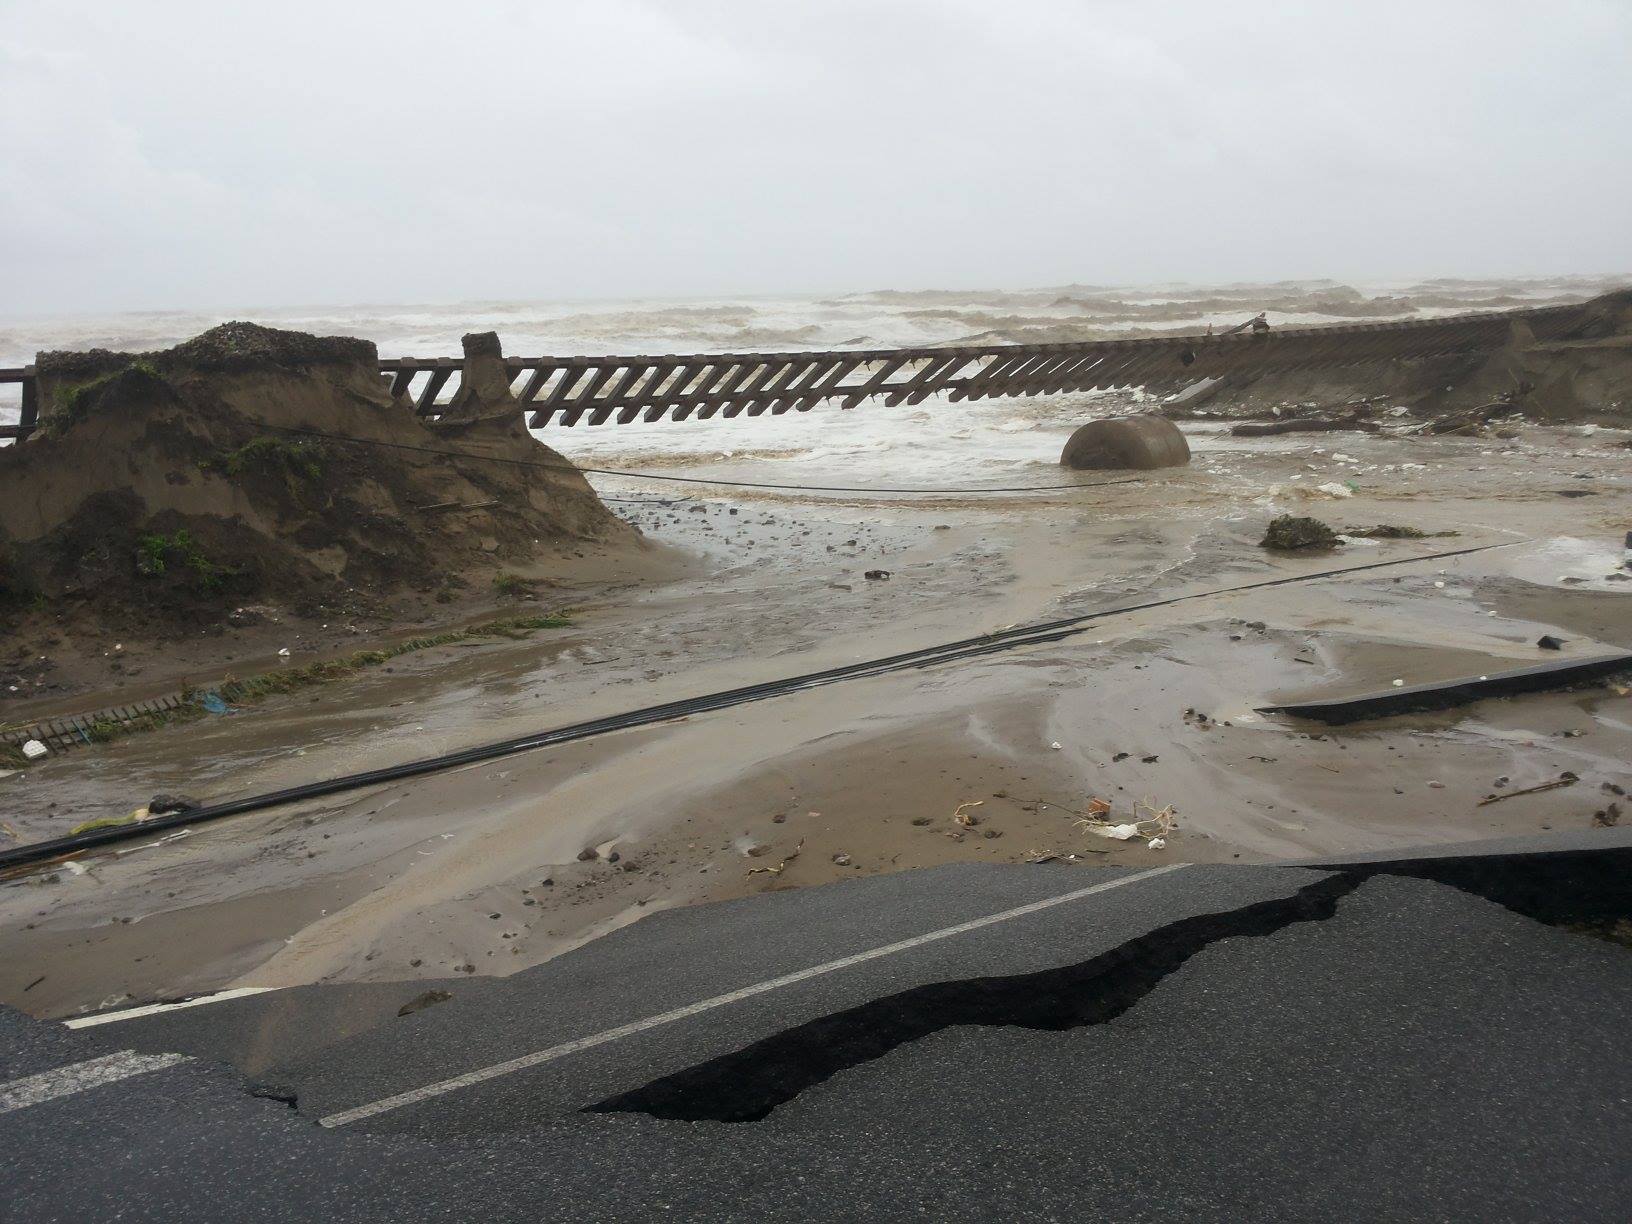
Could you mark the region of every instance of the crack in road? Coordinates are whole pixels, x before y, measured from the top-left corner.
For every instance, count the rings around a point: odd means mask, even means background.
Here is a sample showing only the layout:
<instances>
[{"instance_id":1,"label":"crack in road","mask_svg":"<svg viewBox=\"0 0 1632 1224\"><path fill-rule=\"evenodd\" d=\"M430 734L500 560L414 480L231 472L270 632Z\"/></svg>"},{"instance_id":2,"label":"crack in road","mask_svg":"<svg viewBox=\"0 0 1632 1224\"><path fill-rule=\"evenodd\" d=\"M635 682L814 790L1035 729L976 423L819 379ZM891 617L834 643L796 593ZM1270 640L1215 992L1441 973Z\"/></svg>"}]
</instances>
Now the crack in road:
<instances>
[{"instance_id":1,"label":"crack in road","mask_svg":"<svg viewBox=\"0 0 1632 1224\"><path fill-rule=\"evenodd\" d=\"M958 1025L1013 1026L1053 1032L1104 1023L1123 1014L1196 953L1224 938L1267 936L1293 924L1333 918L1338 900L1378 875L1417 878L1479 896L1542 924L1564 927L1632 916L1632 847L1533 855L1478 855L1330 866L1332 874L1288 897L1173 922L1079 964L1024 975L964 979L919 987L826 1016L583 1108L584 1113L643 1113L665 1120L756 1122L818 1083L941 1030Z\"/></svg>"},{"instance_id":2,"label":"crack in road","mask_svg":"<svg viewBox=\"0 0 1632 1224\"><path fill-rule=\"evenodd\" d=\"M1290 925L1333 918L1339 900L1364 883L1363 877L1333 874L1308 885L1289 896L1172 922L1080 963L1029 974L964 979L921 986L808 1022L727 1054L586 1107L584 1113L643 1113L664 1120L743 1122L761 1121L777 1108L839 1072L868 1062L954 1025L1009 1026L1056 1032L1105 1023L1123 1014L1193 956L1220 939L1269 936Z\"/></svg>"}]
</instances>

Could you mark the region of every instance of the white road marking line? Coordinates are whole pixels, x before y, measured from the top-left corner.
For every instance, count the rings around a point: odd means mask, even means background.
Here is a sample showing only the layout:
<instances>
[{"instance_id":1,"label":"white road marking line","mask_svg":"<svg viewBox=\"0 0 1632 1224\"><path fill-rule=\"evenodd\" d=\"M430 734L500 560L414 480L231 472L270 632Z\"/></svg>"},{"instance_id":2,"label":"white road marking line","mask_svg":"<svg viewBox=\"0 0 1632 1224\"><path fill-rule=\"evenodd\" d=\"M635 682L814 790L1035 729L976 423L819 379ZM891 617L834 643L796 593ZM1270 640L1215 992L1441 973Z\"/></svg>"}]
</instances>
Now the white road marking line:
<instances>
[{"instance_id":1,"label":"white road marking line","mask_svg":"<svg viewBox=\"0 0 1632 1224\"><path fill-rule=\"evenodd\" d=\"M572 1041L322 1117L318 1124L327 1127L343 1126L518 1071L525 1070L600 1045L839 970L1037 912L1115 888L1172 872L1187 865L1180 863L1149 870L1091 886L834 960Z\"/></svg>"},{"instance_id":2,"label":"white road marking line","mask_svg":"<svg viewBox=\"0 0 1632 1224\"><path fill-rule=\"evenodd\" d=\"M271 991L274 987L244 987L236 988L177 1002L151 1004L123 1010L71 1018L62 1022L66 1027L74 1029L89 1027L210 1004Z\"/></svg>"},{"instance_id":3,"label":"white road marking line","mask_svg":"<svg viewBox=\"0 0 1632 1224\"><path fill-rule=\"evenodd\" d=\"M127 1050L29 1076L0 1085L0 1115L134 1076L163 1069L190 1060L184 1055L172 1053L146 1055Z\"/></svg>"}]
</instances>

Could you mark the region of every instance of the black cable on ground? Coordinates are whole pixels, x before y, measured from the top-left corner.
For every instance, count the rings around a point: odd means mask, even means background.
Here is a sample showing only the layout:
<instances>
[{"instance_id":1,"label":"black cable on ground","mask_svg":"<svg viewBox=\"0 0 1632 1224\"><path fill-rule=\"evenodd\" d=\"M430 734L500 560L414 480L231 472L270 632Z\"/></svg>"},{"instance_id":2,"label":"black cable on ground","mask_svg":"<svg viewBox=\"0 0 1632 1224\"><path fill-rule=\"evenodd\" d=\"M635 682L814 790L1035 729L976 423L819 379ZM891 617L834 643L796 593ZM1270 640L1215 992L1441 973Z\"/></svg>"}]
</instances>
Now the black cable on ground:
<instances>
[{"instance_id":1,"label":"black cable on ground","mask_svg":"<svg viewBox=\"0 0 1632 1224\"><path fill-rule=\"evenodd\" d=\"M67 854L270 807L419 776L528 751L717 710L847 680L978 657L1023 646L1055 642L1083 631L1087 625L1111 617L1219 596L1302 583L1511 547L1525 540L1478 546L1284 577L1138 603L987 634L843 666L648 707L409 762L300 785L163 816L140 823L105 827L0 851L0 869L39 863Z\"/></svg>"},{"instance_id":2,"label":"black cable on ground","mask_svg":"<svg viewBox=\"0 0 1632 1224\"><path fill-rule=\"evenodd\" d=\"M516 466L659 481L747 488L816 492L956 495L1072 490L1142 482L1140 478L1123 478L1114 480L1037 486L954 488L908 488L829 486L740 481L725 479L692 477L560 464L434 448L374 439L360 438L292 427L268 426L273 431L339 442L404 450L446 457L502 463Z\"/></svg>"}]
</instances>

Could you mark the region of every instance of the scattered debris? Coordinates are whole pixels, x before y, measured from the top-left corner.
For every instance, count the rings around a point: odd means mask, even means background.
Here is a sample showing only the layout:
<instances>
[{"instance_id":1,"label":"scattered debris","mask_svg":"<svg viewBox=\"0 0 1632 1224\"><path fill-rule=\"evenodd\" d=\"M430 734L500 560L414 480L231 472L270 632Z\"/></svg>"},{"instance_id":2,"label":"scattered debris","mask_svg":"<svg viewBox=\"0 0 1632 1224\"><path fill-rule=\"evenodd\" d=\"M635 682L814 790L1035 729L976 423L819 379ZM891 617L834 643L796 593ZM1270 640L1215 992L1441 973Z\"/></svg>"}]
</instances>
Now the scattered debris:
<instances>
[{"instance_id":1,"label":"scattered debris","mask_svg":"<svg viewBox=\"0 0 1632 1224\"><path fill-rule=\"evenodd\" d=\"M195 810L202 806L196 799L183 795L158 794L154 796L147 806L147 810L153 815L158 815Z\"/></svg>"},{"instance_id":2,"label":"scattered debris","mask_svg":"<svg viewBox=\"0 0 1632 1224\"><path fill-rule=\"evenodd\" d=\"M578 862L587 862L596 860L600 857L599 852L595 847L586 847L578 853L577 858Z\"/></svg>"},{"instance_id":3,"label":"scattered debris","mask_svg":"<svg viewBox=\"0 0 1632 1224\"><path fill-rule=\"evenodd\" d=\"M1564 640L1552 635L1544 635L1537 639L1536 644L1538 648L1547 650L1556 651L1560 651L1565 643Z\"/></svg>"},{"instance_id":4,"label":"scattered debris","mask_svg":"<svg viewBox=\"0 0 1632 1224\"><path fill-rule=\"evenodd\" d=\"M1618 824L1621 813L1620 807L1618 803L1611 802L1607 807L1594 813L1592 822L1595 827L1612 827Z\"/></svg>"},{"instance_id":5,"label":"scattered debris","mask_svg":"<svg viewBox=\"0 0 1632 1224\"><path fill-rule=\"evenodd\" d=\"M1280 515L1269 524L1259 547L1284 551L1335 548L1341 543L1335 531L1328 525L1311 517L1304 516Z\"/></svg>"},{"instance_id":6,"label":"scattered debris","mask_svg":"<svg viewBox=\"0 0 1632 1224\"><path fill-rule=\"evenodd\" d=\"M1077 826L1105 838L1125 841L1143 837L1148 838L1147 847L1154 850L1165 848L1167 835L1177 828L1176 812L1172 805L1157 809L1149 798L1133 803L1133 822L1112 823L1103 818L1113 809L1110 801L1097 797L1089 802L1087 814L1077 822ZM1141 816L1140 812L1148 812L1148 816Z\"/></svg>"},{"instance_id":7,"label":"scattered debris","mask_svg":"<svg viewBox=\"0 0 1632 1224\"><path fill-rule=\"evenodd\" d=\"M1512 798L1543 792L1572 785L1579 781L1579 776L1570 771L1564 771L1556 780L1531 787L1512 791L1499 795L1492 794L1479 801L1478 806L1486 806Z\"/></svg>"},{"instance_id":8,"label":"scattered debris","mask_svg":"<svg viewBox=\"0 0 1632 1224\"><path fill-rule=\"evenodd\" d=\"M832 856L832 863L839 866L848 866L851 862L851 857L845 853L839 853Z\"/></svg>"},{"instance_id":9,"label":"scattered debris","mask_svg":"<svg viewBox=\"0 0 1632 1224\"><path fill-rule=\"evenodd\" d=\"M887 580L891 578L891 571L880 569L872 569L864 572L864 578L868 580Z\"/></svg>"},{"instance_id":10,"label":"scattered debris","mask_svg":"<svg viewBox=\"0 0 1632 1224\"><path fill-rule=\"evenodd\" d=\"M1236 425L1231 430L1232 436L1249 437L1268 436L1296 432L1358 431L1374 433L1379 431L1380 426L1369 418L1369 412L1363 409L1338 417L1298 417L1262 422L1249 422Z\"/></svg>"},{"instance_id":11,"label":"scattered debris","mask_svg":"<svg viewBox=\"0 0 1632 1224\"><path fill-rule=\"evenodd\" d=\"M762 866L751 868L746 874L750 877L757 874L767 874L775 876L782 874L790 863L800 857L805 841L802 837L794 850L785 855L781 861L773 866Z\"/></svg>"},{"instance_id":12,"label":"scattered debris","mask_svg":"<svg viewBox=\"0 0 1632 1224\"><path fill-rule=\"evenodd\" d=\"M97 829L119 827L136 823L145 818L148 810L144 808L139 808L124 816L95 818L72 827L69 831L69 836L74 836Z\"/></svg>"},{"instance_id":13,"label":"scattered debris","mask_svg":"<svg viewBox=\"0 0 1632 1224\"><path fill-rule=\"evenodd\" d=\"M1342 533L1348 537L1374 539L1416 539L1450 537L1459 536L1459 532L1452 530L1430 532L1409 526L1386 524L1380 524L1370 527L1348 527Z\"/></svg>"},{"instance_id":14,"label":"scattered debris","mask_svg":"<svg viewBox=\"0 0 1632 1224\"><path fill-rule=\"evenodd\" d=\"M973 801L960 804L953 814L953 821L965 828L973 828L980 823L977 817L964 810L968 808L982 806L984 801Z\"/></svg>"}]
</instances>

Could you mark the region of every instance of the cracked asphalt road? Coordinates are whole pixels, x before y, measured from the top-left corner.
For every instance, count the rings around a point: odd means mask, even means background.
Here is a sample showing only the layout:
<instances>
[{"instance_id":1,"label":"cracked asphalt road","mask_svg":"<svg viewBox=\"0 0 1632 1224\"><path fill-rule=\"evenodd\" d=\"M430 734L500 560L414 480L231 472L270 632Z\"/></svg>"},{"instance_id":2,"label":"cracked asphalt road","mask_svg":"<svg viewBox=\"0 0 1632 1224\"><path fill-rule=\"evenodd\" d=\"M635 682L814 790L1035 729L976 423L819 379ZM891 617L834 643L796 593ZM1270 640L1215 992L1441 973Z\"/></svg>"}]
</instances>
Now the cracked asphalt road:
<instances>
[{"instance_id":1,"label":"cracked asphalt road","mask_svg":"<svg viewBox=\"0 0 1632 1224\"><path fill-rule=\"evenodd\" d=\"M511 979L448 982L452 999L397 1017L426 984L302 987L77 1029L0 1012L0 1133L8 1168L0 1218L33 1221L95 1217L297 1219L631 1218L660 1212L681 1218L1220 1219L1626 1219L1632 1178L1618 1152L1632 1114L1625 1017L1632 1013L1629 950L1515 912L1567 898L1616 909L1632 843L1616 831L1586 855L1496 855L1487 898L1469 890L1468 859L1433 868L1191 867L1149 874L1064 867L947 867L663 913ZM678 1121L585 1109L672 1076L722 1097L766 1070L757 1050L812 1059L845 1013L908 1021L906 1039L840 1056L754 1122ZM1075 1017L1032 1028L1039 992L1075 972ZM949 986L986 1009L987 1024L935 1016ZM1093 1001L1136 979L1140 989L1100 1016ZM1243 933L1241 912L1273 916L1266 928ZM1297 907L1315 889L1335 904Z\"/></svg>"}]
</instances>

